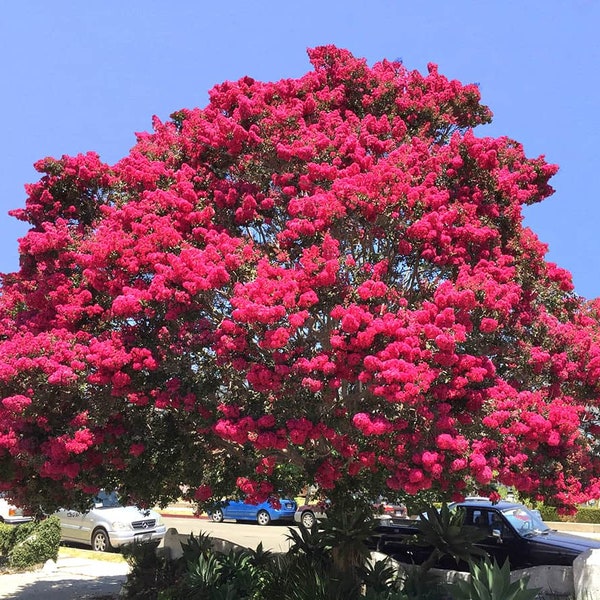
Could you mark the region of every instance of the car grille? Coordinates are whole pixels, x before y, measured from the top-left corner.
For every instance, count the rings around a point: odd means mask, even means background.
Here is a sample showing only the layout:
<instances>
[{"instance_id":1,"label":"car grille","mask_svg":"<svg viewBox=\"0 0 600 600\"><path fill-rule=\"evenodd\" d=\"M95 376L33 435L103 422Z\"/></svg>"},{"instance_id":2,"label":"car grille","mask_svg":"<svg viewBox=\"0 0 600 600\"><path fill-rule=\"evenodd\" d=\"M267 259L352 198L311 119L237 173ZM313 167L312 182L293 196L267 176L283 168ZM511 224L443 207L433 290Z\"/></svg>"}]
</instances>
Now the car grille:
<instances>
[{"instance_id":1,"label":"car grille","mask_svg":"<svg viewBox=\"0 0 600 600\"><path fill-rule=\"evenodd\" d=\"M136 521L132 522L131 526L132 524L133 529L149 529L154 527L155 525L155 519L143 519L145 520Z\"/></svg>"}]
</instances>

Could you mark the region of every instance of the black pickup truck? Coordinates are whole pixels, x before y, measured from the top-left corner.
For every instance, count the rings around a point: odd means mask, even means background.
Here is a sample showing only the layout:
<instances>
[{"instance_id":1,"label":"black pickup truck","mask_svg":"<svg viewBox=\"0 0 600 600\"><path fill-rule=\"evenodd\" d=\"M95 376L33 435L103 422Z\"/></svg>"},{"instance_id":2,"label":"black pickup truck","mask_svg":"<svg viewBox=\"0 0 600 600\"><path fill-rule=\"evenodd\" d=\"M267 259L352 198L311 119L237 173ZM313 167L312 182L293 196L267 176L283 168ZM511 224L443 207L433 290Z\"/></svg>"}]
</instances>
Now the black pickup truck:
<instances>
[{"instance_id":1,"label":"black pickup truck","mask_svg":"<svg viewBox=\"0 0 600 600\"><path fill-rule=\"evenodd\" d=\"M477 545L483 549L501 565L508 558L512 570L542 565L563 565L570 566L578 555L589 549L600 549L600 541L554 530L544 523L537 512L529 509L522 504L504 501L496 503L479 500L469 500L451 505L451 509L463 509L465 513L463 526L479 527L486 536ZM369 545L373 549L389 555L401 562L419 564L425 561L432 550L410 542L410 536L420 533L416 521L387 519L377 527ZM451 560L445 560L436 566L443 568L457 569L457 565ZM458 570L468 570L468 564L458 564Z\"/></svg>"}]
</instances>

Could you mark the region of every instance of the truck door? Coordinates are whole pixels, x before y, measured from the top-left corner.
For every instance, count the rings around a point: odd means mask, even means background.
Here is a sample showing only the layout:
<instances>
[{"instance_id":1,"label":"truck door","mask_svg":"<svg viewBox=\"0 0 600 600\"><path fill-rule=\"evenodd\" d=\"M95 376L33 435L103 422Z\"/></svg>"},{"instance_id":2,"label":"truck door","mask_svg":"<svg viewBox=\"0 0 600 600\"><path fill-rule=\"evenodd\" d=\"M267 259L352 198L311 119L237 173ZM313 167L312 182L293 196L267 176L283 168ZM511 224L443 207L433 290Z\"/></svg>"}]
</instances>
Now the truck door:
<instances>
[{"instance_id":1,"label":"truck door","mask_svg":"<svg viewBox=\"0 0 600 600\"><path fill-rule=\"evenodd\" d=\"M476 545L485 550L491 558L495 558L499 565L503 564L508 557L512 568L519 568L514 562L520 562L519 540L509 523L505 520L500 512L495 510L482 507L469 507L466 514L464 524L473 526L479 528L485 536L483 540Z\"/></svg>"}]
</instances>

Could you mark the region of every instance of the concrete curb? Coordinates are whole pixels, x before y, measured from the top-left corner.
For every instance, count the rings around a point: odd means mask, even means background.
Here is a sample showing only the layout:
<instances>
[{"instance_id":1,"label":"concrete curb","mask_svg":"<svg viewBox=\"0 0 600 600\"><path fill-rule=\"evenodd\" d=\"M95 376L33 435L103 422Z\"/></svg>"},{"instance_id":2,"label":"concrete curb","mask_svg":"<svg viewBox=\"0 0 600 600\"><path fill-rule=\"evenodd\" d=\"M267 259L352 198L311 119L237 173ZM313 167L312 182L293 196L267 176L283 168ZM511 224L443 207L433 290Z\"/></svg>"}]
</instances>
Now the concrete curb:
<instances>
[{"instance_id":1,"label":"concrete curb","mask_svg":"<svg viewBox=\"0 0 600 600\"><path fill-rule=\"evenodd\" d=\"M88 549L66 546L60 546L58 556L59 559L74 558L79 558L98 561L116 563L126 563L125 558L120 553L100 552Z\"/></svg>"},{"instance_id":2,"label":"concrete curb","mask_svg":"<svg viewBox=\"0 0 600 600\"><path fill-rule=\"evenodd\" d=\"M158 512L164 517L173 518L188 518L201 519L208 520L208 515L204 514L198 515L191 512L186 511L168 510L170 509L160 510L159 508Z\"/></svg>"}]
</instances>

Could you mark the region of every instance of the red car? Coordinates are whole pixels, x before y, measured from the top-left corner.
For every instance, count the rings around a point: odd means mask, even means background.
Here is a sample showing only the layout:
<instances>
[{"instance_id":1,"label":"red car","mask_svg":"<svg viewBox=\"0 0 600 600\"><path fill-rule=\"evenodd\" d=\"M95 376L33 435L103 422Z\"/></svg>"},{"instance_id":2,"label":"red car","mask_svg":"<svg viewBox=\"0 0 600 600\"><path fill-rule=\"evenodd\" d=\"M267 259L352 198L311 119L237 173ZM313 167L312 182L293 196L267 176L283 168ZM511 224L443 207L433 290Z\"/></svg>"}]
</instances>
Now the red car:
<instances>
[{"instance_id":1,"label":"red car","mask_svg":"<svg viewBox=\"0 0 600 600\"><path fill-rule=\"evenodd\" d=\"M408 514L406 506L402 503L392 503L387 501L387 499L382 499L375 503L374 502L374 507L379 515L380 514L389 516L393 518L400 518L404 519L408 518Z\"/></svg>"}]
</instances>

